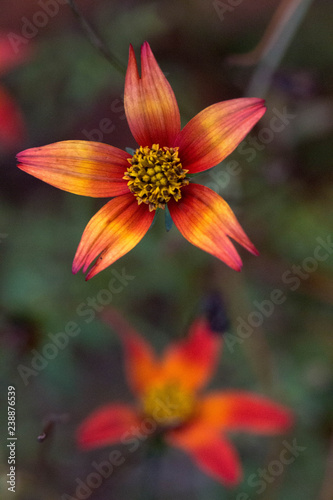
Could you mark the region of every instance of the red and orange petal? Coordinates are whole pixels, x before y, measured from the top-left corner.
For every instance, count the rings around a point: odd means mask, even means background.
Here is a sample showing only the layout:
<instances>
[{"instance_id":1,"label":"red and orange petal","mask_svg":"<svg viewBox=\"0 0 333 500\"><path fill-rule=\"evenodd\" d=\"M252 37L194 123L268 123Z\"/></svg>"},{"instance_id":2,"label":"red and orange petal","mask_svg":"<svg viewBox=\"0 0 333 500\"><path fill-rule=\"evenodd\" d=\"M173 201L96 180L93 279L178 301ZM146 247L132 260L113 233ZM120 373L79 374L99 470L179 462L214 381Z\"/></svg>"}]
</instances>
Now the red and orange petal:
<instances>
[{"instance_id":1,"label":"red and orange petal","mask_svg":"<svg viewBox=\"0 0 333 500\"><path fill-rule=\"evenodd\" d=\"M234 486L240 482L242 475L241 464L235 447L227 440L216 433L209 430L202 422L198 424L190 425L174 430L168 432L165 437L167 443L172 446L180 449L189 455L195 464L207 474L228 487Z\"/></svg>"},{"instance_id":2,"label":"red and orange petal","mask_svg":"<svg viewBox=\"0 0 333 500\"><path fill-rule=\"evenodd\" d=\"M124 103L127 120L133 136L139 145L151 147L154 144L159 144L161 147L166 146L170 147L174 145L175 138L180 130L180 116L178 107L175 96L171 87L157 63L148 43L146 41L141 48L141 78L140 78L134 51L132 45L130 48L128 66L125 81Z\"/></svg>"},{"instance_id":3,"label":"red and orange petal","mask_svg":"<svg viewBox=\"0 0 333 500\"><path fill-rule=\"evenodd\" d=\"M211 329L207 320L200 318L193 323L191 327L187 338L178 342L173 343L166 351L162 360L159 376L159 382L178 381L186 389L192 391L200 390L210 379L216 367L217 360L220 353L221 337L217 336Z\"/></svg>"},{"instance_id":4,"label":"red and orange petal","mask_svg":"<svg viewBox=\"0 0 333 500\"><path fill-rule=\"evenodd\" d=\"M25 136L25 127L23 118L20 110L12 98L6 90L0 87L0 148L10 148L21 143Z\"/></svg>"},{"instance_id":5,"label":"red and orange petal","mask_svg":"<svg viewBox=\"0 0 333 500\"><path fill-rule=\"evenodd\" d=\"M114 198L101 208L89 222L83 234L73 262L73 273L77 273L83 266L83 272L86 272L88 268L97 257L99 257L86 276L87 280L91 278L127 253L139 243L148 230L154 218L155 212L150 212L145 204L138 205L137 200L130 193Z\"/></svg>"},{"instance_id":6,"label":"red and orange petal","mask_svg":"<svg viewBox=\"0 0 333 500\"><path fill-rule=\"evenodd\" d=\"M129 192L126 181L122 179L128 166L127 158L131 156L123 150L101 143L85 141L63 141L40 147L28 149L18 154L19 168L39 179L53 186L75 194L94 197L111 197L124 194Z\"/></svg>"},{"instance_id":7,"label":"red and orange petal","mask_svg":"<svg viewBox=\"0 0 333 500\"><path fill-rule=\"evenodd\" d=\"M99 409L94 412L82 423L77 432L77 443L81 449L90 449L105 446L112 445L119 442L126 437L133 426L137 427L141 422L137 413L136 409L124 404L110 404Z\"/></svg>"},{"instance_id":8,"label":"red and orange petal","mask_svg":"<svg viewBox=\"0 0 333 500\"><path fill-rule=\"evenodd\" d=\"M279 434L288 431L292 425L294 420L292 412L287 408L268 399L254 394L241 391L230 391L226 392L217 392L206 395L200 400L200 408L198 418L207 425L205 427L223 431L241 431L259 434Z\"/></svg>"},{"instance_id":9,"label":"red and orange petal","mask_svg":"<svg viewBox=\"0 0 333 500\"><path fill-rule=\"evenodd\" d=\"M111 325L119 336L123 344L125 352L125 359L126 373L129 384L135 394L139 396L143 394L151 384L151 381L155 379L159 364L156 359L155 354L150 346L124 319L117 311L109 307L107 311L103 316L106 321Z\"/></svg>"},{"instance_id":10,"label":"red and orange petal","mask_svg":"<svg viewBox=\"0 0 333 500\"><path fill-rule=\"evenodd\" d=\"M176 139L174 145L179 147L179 154L182 162L183 168L188 169L191 174L203 171L213 167L226 158L234 150L263 115L266 111L264 100L256 98L241 98L221 102L210 106L199 113L183 128Z\"/></svg>"},{"instance_id":11,"label":"red and orange petal","mask_svg":"<svg viewBox=\"0 0 333 500\"><path fill-rule=\"evenodd\" d=\"M173 199L167 204L172 218L175 224L184 237L192 244L222 260L229 266L237 271L241 270L242 262L235 248L228 237L231 237L254 255L258 255L257 251L246 235L229 206L219 195L210 189L204 186L193 183L182 188L182 197L179 203L175 202Z\"/></svg>"}]
</instances>

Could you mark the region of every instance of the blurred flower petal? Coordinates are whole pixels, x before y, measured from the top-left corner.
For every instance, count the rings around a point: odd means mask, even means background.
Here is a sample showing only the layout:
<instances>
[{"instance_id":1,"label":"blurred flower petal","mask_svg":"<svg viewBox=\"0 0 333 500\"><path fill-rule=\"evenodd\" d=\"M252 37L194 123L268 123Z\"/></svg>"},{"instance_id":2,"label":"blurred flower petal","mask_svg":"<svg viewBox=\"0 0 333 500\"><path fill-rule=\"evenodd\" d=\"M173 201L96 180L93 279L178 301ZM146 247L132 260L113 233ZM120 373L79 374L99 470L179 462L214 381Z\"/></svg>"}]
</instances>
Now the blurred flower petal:
<instances>
[{"instance_id":1,"label":"blurred flower petal","mask_svg":"<svg viewBox=\"0 0 333 500\"><path fill-rule=\"evenodd\" d=\"M125 361L127 377L129 383L134 393L139 395L143 393L156 375L157 364L154 353L151 347L125 320L117 311L112 308L108 308L104 315L105 320L113 327L115 332L119 335L123 344L125 351Z\"/></svg>"},{"instance_id":2,"label":"blurred flower petal","mask_svg":"<svg viewBox=\"0 0 333 500\"><path fill-rule=\"evenodd\" d=\"M99 409L92 413L83 423L79 428L77 432L77 441L80 448L85 449L89 449L98 447L111 445L120 442L134 425L136 427L142 423L138 417L136 409L128 405L118 404L110 404Z\"/></svg>"},{"instance_id":3,"label":"blurred flower petal","mask_svg":"<svg viewBox=\"0 0 333 500\"><path fill-rule=\"evenodd\" d=\"M226 431L241 431L262 434L272 434L285 432L291 427L294 419L291 412L281 405L277 404L266 398L250 393L239 391L232 391L228 392L220 392L212 393L204 397L201 403L201 410L202 418L206 421L207 426Z\"/></svg>"},{"instance_id":4,"label":"blurred flower petal","mask_svg":"<svg viewBox=\"0 0 333 500\"><path fill-rule=\"evenodd\" d=\"M192 390L198 390L207 383L216 367L217 358L220 354L219 348L221 345L221 338L212 331L209 326L208 321L202 318L195 321L192 325L189 332L188 337L176 343L174 343L166 350L161 367L161 371L165 380L180 380L185 388Z\"/></svg>"},{"instance_id":5,"label":"blurred flower petal","mask_svg":"<svg viewBox=\"0 0 333 500\"><path fill-rule=\"evenodd\" d=\"M31 53L31 49L28 43L25 44L19 43L20 47L18 48L17 44L13 43L16 37L24 40L27 42L27 40L22 37L18 35L8 32L9 33L1 32L0 35L0 75L4 74L13 68L29 59Z\"/></svg>"},{"instance_id":6,"label":"blurred flower petal","mask_svg":"<svg viewBox=\"0 0 333 500\"><path fill-rule=\"evenodd\" d=\"M181 449L190 456L197 466L203 470L206 474L211 476L226 486L230 487L236 485L241 479L242 474L239 457L233 445L228 440L221 438L218 434L210 433L204 421L181 429L169 432L166 439L170 445Z\"/></svg>"},{"instance_id":7,"label":"blurred flower petal","mask_svg":"<svg viewBox=\"0 0 333 500\"><path fill-rule=\"evenodd\" d=\"M19 144L23 141L25 134L25 128L23 118L21 112L12 98L4 88L0 87L0 146L4 149L11 148Z\"/></svg>"}]
</instances>

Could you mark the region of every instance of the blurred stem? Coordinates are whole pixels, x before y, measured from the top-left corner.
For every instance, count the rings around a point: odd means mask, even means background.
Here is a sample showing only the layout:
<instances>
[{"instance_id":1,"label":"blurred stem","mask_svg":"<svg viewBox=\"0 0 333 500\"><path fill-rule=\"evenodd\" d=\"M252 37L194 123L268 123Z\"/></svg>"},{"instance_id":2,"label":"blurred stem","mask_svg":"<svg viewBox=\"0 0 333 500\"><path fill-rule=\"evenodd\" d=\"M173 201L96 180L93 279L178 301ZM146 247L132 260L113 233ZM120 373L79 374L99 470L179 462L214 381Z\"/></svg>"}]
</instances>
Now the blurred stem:
<instances>
[{"instance_id":1,"label":"blurred stem","mask_svg":"<svg viewBox=\"0 0 333 500\"><path fill-rule=\"evenodd\" d=\"M92 26L86 19L82 13L77 6L75 0L67 0L69 5L79 20L81 24L83 29L87 36L90 42L107 60L113 67L123 75L127 74L126 73L126 66L110 51L105 43Z\"/></svg>"},{"instance_id":2,"label":"blurred stem","mask_svg":"<svg viewBox=\"0 0 333 500\"><path fill-rule=\"evenodd\" d=\"M313 0L282 0L257 47L250 53L239 57L239 63L242 59L248 61L246 63L259 62L254 72L246 92L248 96L256 95L264 97L268 90L273 75L280 63L298 28Z\"/></svg>"},{"instance_id":3,"label":"blurred stem","mask_svg":"<svg viewBox=\"0 0 333 500\"><path fill-rule=\"evenodd\" d=\"M140 499L145 500L158 500L159 494L158 488L159 484L159 480L161 459L163 454L166 447L165 443L163 441L163 437L161 434L157 434L150 442L148 439L147 447L147 451L145 463L143 467L143 477L141 494Z\"/></svg>"}]
</instances>

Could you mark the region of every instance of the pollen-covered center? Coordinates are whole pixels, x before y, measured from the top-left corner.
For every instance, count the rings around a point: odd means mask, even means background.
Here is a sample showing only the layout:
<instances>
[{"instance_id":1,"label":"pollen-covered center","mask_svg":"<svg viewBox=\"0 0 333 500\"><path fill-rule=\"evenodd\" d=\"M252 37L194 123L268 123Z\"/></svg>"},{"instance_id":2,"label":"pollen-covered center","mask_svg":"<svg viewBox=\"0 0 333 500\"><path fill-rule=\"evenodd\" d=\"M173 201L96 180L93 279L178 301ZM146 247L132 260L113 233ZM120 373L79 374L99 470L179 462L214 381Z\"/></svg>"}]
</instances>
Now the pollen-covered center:
<instances>
[{"instance_id":1,"label":"pollen-covered center","mask_svg":"<svg viewBox=\"0 0 333 500\"><path fill-rule=\"evenodd\" d=\"M194 411L195 401L193 394L185 390L177 384L170 384L153 388L147 391L142 401L144 414L147 416L152 417L160 426L169 426L178 425L190 418Z\"/></svg>"},{"instance_id":2,"label":"pollen-covered center","mask_svg":"<svg viewBox=\"0 0 333 500\"><path fill-rule=\"evenodd\" d=\"M177 202L181 197L181 188L190 183L186 176L188 170L183 169L178 154L178 148L172 148L166 147L160 148L158 144L153 144L152 148L146 147L142 147L138 148L132 158L128 159L130 166L124 176L124 180L128 180L128 187L137 199L138 204L144 203L148 204L150 211L156 210L158 207L164 209L166 204L173 197Z\"/></svg>"}]
</instances>

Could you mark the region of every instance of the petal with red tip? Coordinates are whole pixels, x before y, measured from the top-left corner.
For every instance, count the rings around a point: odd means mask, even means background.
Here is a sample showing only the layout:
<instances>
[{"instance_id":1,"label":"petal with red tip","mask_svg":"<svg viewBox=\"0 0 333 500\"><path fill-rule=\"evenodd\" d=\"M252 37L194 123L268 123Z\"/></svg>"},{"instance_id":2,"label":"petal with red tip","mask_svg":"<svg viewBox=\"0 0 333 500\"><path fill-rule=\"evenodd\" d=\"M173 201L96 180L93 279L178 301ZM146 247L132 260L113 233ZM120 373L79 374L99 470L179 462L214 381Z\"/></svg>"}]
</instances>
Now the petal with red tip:
<instances>
[{"instance_id":1,"label":"petal with red tip","mask_svg":"<svg viewBox=\"0 0 333 500\"><path fill-rule=\"evenodd\" d=\"M259 434L277 434L285 432L292 426L294 418L291 411L285 407L266 398L254 394L241 391L230 391L226 392L217 392L206 395L200 402L200 411L201 419L206 422L207 427L225 431L242 431Z\"/></svg>"},{"instance_id":2,"label":"petal with red tip","mask_svg":"<svg viewBox=\"0 0 333 500\"><path fill-rule=\"evenodd\" d=\"M132 45L130 48L128 65L125 82L124 104L128 123L132 133L135 139L140 146L147 146L151 147L154 143L162 146L173 146L175 138L180 130L180 114L175 96L171 87L157 63L148 43L146 41L141 48L141 71L142 75L140 79L134 51Z\"/></svg>"},{"instance_id":3,"label":"petal with red tip","mask_svg":"<svg viewBox=\"0 0 333 500\"><path fill-rule=\"evenodd\" d=\"M252 253L258 255L257 251L244 232L228 204L218 195L213 191L205 186L194 184L190 184L182 188L182 199L178 202L174 201L173 199L169 201L168 206L171 216L175 224L184 237L192 244L215 256L223 261L232 268L239 271L242 265L241 260L235 248L229 239L230 237L243 246Z\"/></svg>"},{"instance_id":4,"label":"petal with red tip","mask_svg":"<svg viewBox=\"0 0 333 500\"><path fill-rule=\"evenodd\" d=\"M242 472L240 462L237 452L231 443L217 434L209 432L204 422L196 422L198 423L169 432L166 436L166 440L170 445L181 449L190 456L194 463L206 473L226 486L230 487L235 485L241 481Z\"/></svg>"},{"instance_id":5,"label":"petal with red tip","mask_svg":"<svg viewBox=\"0 0 333 500\"><path fill-rule=\"evenodd\" d=\"M112 445L119 442L123 439L133 426L137 427L141 422L135 409L127 405L119 404L111 404L98 409L94 412L82 423L77 432L77 440L78 446L82 449L90 449L99 447Z\"/></svg>"},{"instance_id":6,"label":"petal with red tip","mask_svg":"<svg viewBox=\"0 0 333 500\"><path fill-rule=\"evenodd\" d=\"M183 167L191 173L201 172L213 167L223 160L234 150L263 115L266 111L264 100L256 98L241 98L221 102L210 106L199 113L182 129L177 138L174 145L179 147L179 154Z\"/></svg>"},{"instance_id":7,"label":"petal with red tip","mask_svg":"<svg viewBox=\"0 0 333 500\"><path fill-rule=\"evenodd\" d=\"M221 338L214 333L210 328L207 320L202 318L195 321L191 327L187 338L171 345L165 353L161 368L161 376L165 381L172 380L176 380L189 390L197 390L204 386L211 377L216 365L218 357L220 353L219 348L221 344Z\"/></svg>"},{"instance_id":8,"label":"petal with red tip","mask_svg":"<svg viewBox=\"0 0 333 500\"><path fill-rule=\"evenodd\" d=\"M117 148L102 143L85 141L63 141L40 147L28 149L18 154L19 168L45 182L63 190L80 195L95 197L111 197L128 193L127 182L122 179L128 165L127 158L131 158L129 154Z\"/></svg>"},{"instance_id":9,"label":"petal with red tip","mask_svg":"<svg viewBox=\"0 0 333 500\"><path fill-rule=\"evenodd\" d=\"M109 307L103 316L108 323L113 327L115 331L120 337L125 350L125 358L127 379L134 393L140 396L144 393L156 374L157 366L155 355L149 344L133 329L117 311Z\"/></svg>"},{"instance_id":10,"label":"petal with red tip","mask_svg":"<svg viewBox=\"0 0 333 500\"><path fill-rule=\"evenodd\" d=\"M89 272L86 278L88 280L120 258L127 253L139 243L148 230L154 218L155 212L149 212L147 205L143 204L139 205L131 193L113 199L105 205L97 213L89 222L83 234L73 262L73 273L77 273L83 266L83 272L86 272L91 263L98 257L97 261Z\"/></svg>"},{"instance_id":11,"label":"petal with red tip","mask_svg":"<svg viewBox=\"0 0 333 500\"><path fill-rule=\"evenodd\" d=\"M25 127L21 113L16 104L8 92L1 87L0 90L0 147L4 148L4 149L13 147L23 141L25 133Z\"/></svg>"}]
</instances>

